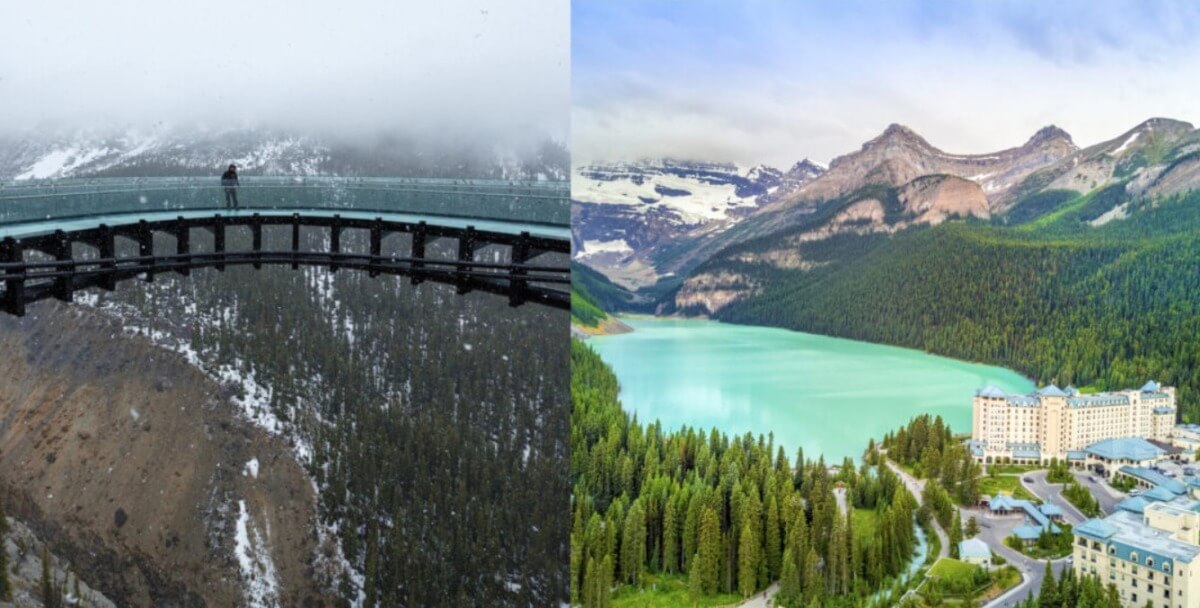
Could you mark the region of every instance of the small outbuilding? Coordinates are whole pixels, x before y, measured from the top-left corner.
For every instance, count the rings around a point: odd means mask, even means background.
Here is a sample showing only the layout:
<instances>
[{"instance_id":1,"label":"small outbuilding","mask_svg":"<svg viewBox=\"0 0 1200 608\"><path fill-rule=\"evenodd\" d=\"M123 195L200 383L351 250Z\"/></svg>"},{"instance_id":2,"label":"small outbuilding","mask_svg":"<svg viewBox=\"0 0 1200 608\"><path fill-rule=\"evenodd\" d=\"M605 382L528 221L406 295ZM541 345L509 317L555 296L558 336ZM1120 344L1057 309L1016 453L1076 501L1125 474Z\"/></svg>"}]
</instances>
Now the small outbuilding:
<instances>
[{"instance_id":1,"label":"small outbuilding","mask_svg":"<svg viewBox=\"0 0 1200 608\"><path fill-rule=\"evenodd\" d=\"M964 562L981 566L985 568L990 568L992 563L992 554L990 549L986 543L977 538L964 539L959 544L959 559Z\"/></svg>"}]
</instances>

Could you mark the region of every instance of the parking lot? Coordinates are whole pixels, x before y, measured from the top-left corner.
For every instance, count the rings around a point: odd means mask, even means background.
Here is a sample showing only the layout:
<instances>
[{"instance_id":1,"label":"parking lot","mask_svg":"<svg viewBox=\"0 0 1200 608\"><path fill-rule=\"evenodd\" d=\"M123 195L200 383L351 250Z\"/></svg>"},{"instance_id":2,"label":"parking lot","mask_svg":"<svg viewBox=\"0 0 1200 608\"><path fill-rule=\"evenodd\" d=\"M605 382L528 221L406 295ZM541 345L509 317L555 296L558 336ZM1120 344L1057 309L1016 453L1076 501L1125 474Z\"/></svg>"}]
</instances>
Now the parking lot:
<instances>
[{"instance_id":1,"label":"parking lot","mask_svg":"<svg viewBox=\"0 0 1200 608\"><path fill-rule=\"evenodd\" d=\"M1161 473L1178 480L1184 481L1184 478L1194 476L1196 472L1196 463L1192 462L1184 463L1165 459L1160 461L1155 465ZM1189 469L1191 474L1189 475Z\"/></svg>"}]
</instances>

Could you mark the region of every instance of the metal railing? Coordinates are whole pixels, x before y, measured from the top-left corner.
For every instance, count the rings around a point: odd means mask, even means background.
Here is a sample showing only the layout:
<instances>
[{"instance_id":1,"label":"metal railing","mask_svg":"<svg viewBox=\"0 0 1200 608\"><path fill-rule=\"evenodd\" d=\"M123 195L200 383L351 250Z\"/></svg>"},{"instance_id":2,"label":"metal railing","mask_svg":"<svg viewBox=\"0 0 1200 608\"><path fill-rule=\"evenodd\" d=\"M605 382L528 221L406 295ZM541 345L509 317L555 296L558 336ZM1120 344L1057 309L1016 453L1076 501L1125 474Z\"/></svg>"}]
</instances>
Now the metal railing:
<instances>
[{"instance_id":1,"label":"metal railing","mask_svg":"<svg viewBox=\"0 0 1200 608\"><path fill-rule=\"evenodd\" d=\"M569 310L570 267L564 261L561 265L534 263L535 258L547 253L569 254L569 240L482 230L382 219L344 218L340 216L266 215L253 215L185 217L82 229L0 240L0 309L12 315L24 315L26 304L48 298L71 302L75 291L95 287L112 290L118 281L139 277L152 282L156 274L173 271L186 276L194 268L214 268L220 271L231 265L289 265L293 268L305 265L365 270L373 276L384 274L408 276L413 284L430 281L453 285L460 294L478 290L507 296L511 306L531 302ZM263 249L263 228L268 226L291 227L291 249ZM328 251L305 251L301 249L301 227L315 227L328 231ZM343 252L342 235L345 229L368 230L367 252ZM226 250L228 227L249 227L252 243L248 250ZM392 233L409 235L408 255L383 255L382 241ZM440 239L457 241L455 258L432 256L426 247ZM508 249L507 262L477 260L477 252L490 245ZM212 234L213 251L199 251L192 248L192 230L201 230ZM137 243L138 255L119 256L116 245L118 236ZM154 252L156 233L174 238L174 252ZM75 258L76 243L95 249L96 256ZM38 252L49 259L27 259L26 252Z\"/></svg>"},{"instance_id":2,"label":"metal railing","mask_svg":"<svg viewBox=\"0 0 1200 608\"><path fill-rule=\"evenodd\" d=\"M371 178L292 176L243 176L236 191L240 210L309 209L394 213L490 220L565 227L570 224L569 189L567 182L415 178ZM226 209L225 191L218 176L204 177L106 178L47 180L0 181L0 225L39 222L97 216L188 211Z\"/></svg>"}]
</instances>

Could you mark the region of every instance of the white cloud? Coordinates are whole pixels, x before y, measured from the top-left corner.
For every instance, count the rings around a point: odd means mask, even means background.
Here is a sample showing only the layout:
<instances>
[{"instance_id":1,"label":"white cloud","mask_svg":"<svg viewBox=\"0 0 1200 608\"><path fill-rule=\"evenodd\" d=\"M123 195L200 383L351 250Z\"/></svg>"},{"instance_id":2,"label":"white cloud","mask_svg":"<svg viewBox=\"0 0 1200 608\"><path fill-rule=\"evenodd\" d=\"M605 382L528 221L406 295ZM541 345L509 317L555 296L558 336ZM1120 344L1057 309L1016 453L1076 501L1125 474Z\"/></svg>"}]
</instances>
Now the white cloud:
<instances>
[{"instance_id":1,"label":"white cloud","mask_svg":"<svg viewBox=\"0 0 1200 608\"><path fill-rule=\"evenodd\" d=\"M908 125L950 152L984 152L1021 144L1040 127L1053 123L1069 131L1081 146L1108 139L1152 115L1198 121L1194 100L1200 97L1200 81L1192 75L1200 59L1198 9L1181 4L1100 3L1004 4L856 2L824 4L706 2L658 5L652 10L622 3L613 6L591 2L575 9L573 149L575 163L667 156L787 166L805 156L822 162L853 150L894 121Z\"/></svg>"},{"instance_id":2,"label":"white cloud","mask_svg":"<svg viewBox=\"0 0 1200 608\"><path fill-rule=\"evenodd\" d=\"M274 0L190 3L132 0L101 2L62 0L49 2L6 2L0 8L5 33L0 39L0 112L7 130L56 125L93 127L110 124L200 123L204 125L268 125L358 132L389 130L453 132L461 136L503 138L536 131L565 141L569 118L569 7L566 2L457 0L433 2Z\"/></svg>"}]
</instances>

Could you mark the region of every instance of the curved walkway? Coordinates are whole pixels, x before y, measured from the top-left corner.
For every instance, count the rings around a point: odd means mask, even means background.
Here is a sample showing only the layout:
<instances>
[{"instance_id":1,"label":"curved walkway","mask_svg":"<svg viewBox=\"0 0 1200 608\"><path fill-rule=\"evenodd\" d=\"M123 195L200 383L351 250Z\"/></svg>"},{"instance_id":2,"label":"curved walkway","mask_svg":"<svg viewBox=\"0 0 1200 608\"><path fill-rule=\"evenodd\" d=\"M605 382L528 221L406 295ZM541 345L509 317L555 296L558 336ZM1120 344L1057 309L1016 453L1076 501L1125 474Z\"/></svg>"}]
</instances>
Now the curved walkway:
<instances>
[{"instance_id":1,"label":"curved walkway","mask_svg":"<svg viewBox=\"0 0 1200 608\"><path fill-rule=\"evenodd\" d=\"M898 475L909 491L914 497L919 506L923 504L923 500L922 493L924 488L925 480L918 479L909 474L896 464L885 456L885 461L890 469ZM931 519L930 523L938 537L940 542L940 547L938 557L940 558L949 556L949 541L948 536L936 519Z\"/></svg>"},{"instance_id":2,"label":"curved walkway","mask_svg":"<svg viewBox=\"0 0 1200 608\"><path fill-rule=\"evenodd\" d=\"M297 213L312 217L331 217L338 215L344 218L373 220L378 217L389 221L417 223L423 221L432 224L454 228L465 228L470 225L478 230L516 234L527 232L534 236L566 240L570 238L570 227L557 225L512 222L428 214L414 214L369 210L291 207L287 208L244 208L231 210L220 207L207 209L155 211L84 216L0 225L0 238L11 236L15 238L49 233L58 230L70 231L92 228L104 223L109 224L135 222L139 220L158 221L175 219L179 217L190 218L210 217L218 214L229 217L244 217L256 214L263 216L290 216Z\"/></svg>"}]
</instances>

